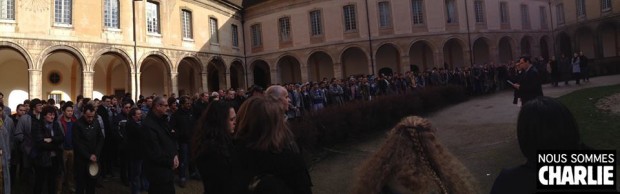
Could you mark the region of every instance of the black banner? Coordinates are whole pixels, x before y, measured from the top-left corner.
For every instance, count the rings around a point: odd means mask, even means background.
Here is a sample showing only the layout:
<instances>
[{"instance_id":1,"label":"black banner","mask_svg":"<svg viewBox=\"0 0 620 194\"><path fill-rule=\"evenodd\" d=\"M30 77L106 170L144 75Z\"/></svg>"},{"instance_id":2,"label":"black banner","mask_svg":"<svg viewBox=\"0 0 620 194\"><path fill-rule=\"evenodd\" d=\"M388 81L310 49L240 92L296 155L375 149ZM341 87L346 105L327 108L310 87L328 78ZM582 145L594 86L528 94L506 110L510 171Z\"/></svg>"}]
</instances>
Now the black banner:
<instances>
[{"instance_id":1,"label":"black banner","mask_svg":"<svg viewBox=\"0 0 620 194\"><path fill-rule=\"evenodd\" d=\"M616 191L617 179L616 169L617 159L617 154L615 150L547 150L545 151L539 151L537 157L537 175L538 173L537 187L539 191Z\"/></svg>"}]
</instances>

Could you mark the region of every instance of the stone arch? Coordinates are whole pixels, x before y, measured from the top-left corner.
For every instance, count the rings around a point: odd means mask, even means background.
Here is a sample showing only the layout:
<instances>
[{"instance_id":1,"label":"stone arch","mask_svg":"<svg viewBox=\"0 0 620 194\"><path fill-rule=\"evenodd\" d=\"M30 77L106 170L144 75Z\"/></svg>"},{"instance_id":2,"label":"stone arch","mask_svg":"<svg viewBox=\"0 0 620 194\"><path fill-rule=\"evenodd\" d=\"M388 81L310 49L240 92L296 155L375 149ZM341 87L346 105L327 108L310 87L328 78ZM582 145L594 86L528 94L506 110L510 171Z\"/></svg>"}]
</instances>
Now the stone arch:
<instances>
[{"instance_id":1,"label":"stone arch","mask_svg":"<svg viewBox=\"0 0 620 194\"><path fill-rule=\"evenodd\" d=\"M551 41L549 37L545 35L542 35L539 42L540 46L540 56L541 56L545 59L550 59L551 44Z\"/></svg>"},{"instance_id":2,"label":"stone arch","mask_svg":"<svg viewBox=\"0 0 620 194\"><path fill-rule=\"evenodd\" d=\"M5 96L4 97L4 105L13 109L25 100L30 98L29 94L31 89L29 69L33 68L33 64L28 52L19 45L8 41L0 41L0 69L4 69L0 73L0 87Z\"/></svg>"},{"instance_id":3,"label":"stone arch","mask_svg":"<svg viewBox=\"0 0 620 194\"><path fill-rule=\"evenodd\" d=\"M90 69L94 69L96 63L102 55L107 54L113 54L121 58L129 65L128 68L131 72L135 72L136 70L135 68L136 66L131 59L131 58L127 53L127 52L122 49L111 47L106 47L108 48L101 49L96 52L93 56L93 58L88 65Z\"/></svg>"},{"instance_id":4,"label":"stone arch","mask_svg":"<svg viewBox=\"0 0 620 194\"><path fill-rule=\"evenodd\" d=\"M597 29L598 44L601 51L600 53L602 58L610 57L614 57L619 55L618 48L618 40L617 36L618 32L618 24L615 22L604 22L600 23Z\"/></svg>"},{"instance_id":5,"label":"stone arch","mask_svg":"<svg viewBox=\"0 0 620 194\"><path fill-rule=\"evenodd\" d=\"M197 57L190 55L185 55L181 57L176 66L177 78L177 82L178 96L185 95L191 95L198 92L202 92L202 79L201 75L202 71L202 62Z\"/></svg>"},{"instance_id":6,"label":"stone arch","mask_svg":"<svg viewBox=\"0 0 620 194\"><path fill-rule=\"evenodd\" d=\"M131 73L135 71L133 63L132 65L131 58L123 50L116 48L109 47L97 51L88 65L93 72L92 97L95 98L100 98L105 94L114 94L118 96L122 96L127 92L131 91L131 86L132 80ZM120 59L120 64L118 60L118 59Z\"/></svg>"},{"instance_id":7,"label":"stone arch","mask_svg":"<svg viewBox=\"0 0 620 194\"><path fill-rule=\"evenodd\" d=\"M26 67L29 69L34 69L36 66L33 62L32 58L29 52L21 46L18 44L8 41L0 41L0 49L7 48L13 49L14 50L22 55L26 61L28 66Z\"/></svg>"},{"instance_id":8,"label":"stone arch","mask_svg":"<svg viewBox=\"0 0 620 194\"><path fill-rule=\"evenodd\" d=\"M443 45L444 63L444 68L448 68L452 69L453 68L460 67L460 68L464 67L466 63L465 58L464 48L466 48L464 41L458 38L450 38L445 41Z\"/></svg>"},{"instance_id":9,"label":"stone arch","mask_svg":"<svg viewBox=\"0 0 620 194\"><path fill-rule=\"evenodd\" d=\"M514 57L513 52L515 47L513 46L515 45L514 40L509 36L505 36L500 39L499 38L498 47L499 62L502 63L508 63L514 60Z\"/></svg>"},{"instance_id":10,"label":"stone arch","mask_svg":"<svg viewBox=\"0 0 620 194\"><path fill-rule=\"evenodd\" d=\"M378 47L375 55L376 65L377 70L384 69L390 69L390 71L385 72L402 73L401 69L400 60L401 51L400 51L398 46L394 44L390 43L386 43Z\"/></svg>"},{"instance_id":11,"label":"stone arch","mask_svg":"<svg viewBox=\"0 0 620 194\"><path fill-rule=\"evenodd\" d=\"M594 58L596 53L595 52L595 45L594 32L588 27L584 26L577 29L574 36L575 38L575 51L573 52L583 52L583 54L589 58Z\"/></svg>"},{"instance_id":12,"label":"stone arch","mask_svg":"<svg viewBox=\"0 0 620 194\"><path fill-rule=\"evenodd\" d=\"M565 32L559 32L557 36L555 40L556 40L557 48L558 49L557 52L564 56L569 58L573 56L572 42L570 36Z\"/></svg>"},{"instance_id":13,"label":"stone arch","mask_svg":"<svg viewBox=\"0 0 620 194\"><path fill-rule=\"evenodd\" d=\"M340 60L342 63L342 69L343 77L354 75L359 75L363 74L364 75L369 74L369 65L368 56L366 52L362 48L358 47L349 47L342 51L340 56Z\"/></svg>"},{"instance_id":14,"label":"stone arch","mask_svg":"<svg viewBox=\"0 0 620 194\"><path fill-rule=\"evenodd\" d=\"M287 55L280 57L277 61L276 69L279 75L279 82L282 83L300 83L302 79L301 76L301 65L298 59L295 57L291 55Z\"/></svg>"},{"instance_id":15,"label":"stone arch","mask_svg":"<svg viewBox=\"0 0 620 194\"><path fill-rule=\"evenodd\" d=\"M226 89L227 85L226 80L226 75L227 71L226 64L222 58L220 57L215 57L217 58L212 58L207 66L207 87L209 91L215 91L219 90Z\"/></svg>"},{"instance_id":16,"label":"stone arch","mask_svg":"<svg viewBox=\"0 0 620 194\"><path fill-rule=\"evenodd\" d=\"M40 67L36 68L42 70L42 92L41 97L45 99L52 98L58 101L63 100L72 100L78 95L83 94L84 90L84 81L83 72L93 72L89 68L81 51L73 47L66 45L58 45L54 46L50 46L41 53L39 60Z\"/></svg>"},{"instance_id":17,"label":"stone arch","mask_svg":"<svg viewBox=\"0 0 620 194\"><path fill-rule=\"evenodd\" d=\"M307 61L307 65L309 76L309 81L319 81L323 78L334 78L335 76L334 70L333 59L327 52L320 50L316 50L310 54Z\"/></svg>"},{"instance_id":18,"label":"stone arch","mask_svg":"<svg viewBox=\"0 0 620 194\"><path fill-rule=\"evenodd\" d=\"M49 55L53 54L54 52L63 51L70 53L72 55L77 58L80 64L82 69L85 71L92 71L88 66L84 57L84 54L78 49L68 45L54 45L56 46L51 46L47 48L42 51L37 63L38 67L35 66L35 69L40 69L43 67L43 63Z\"/></svg>"},{"instance_id":19,"label":"stone arch","mask_svg":"<svg viewBox=\"0 0 620 194\"><path fill-rule=\"evenodd\" d=\"M256 59L251 63L250 67L251 71L252 71L250 75L252 76L253 80L253 84L256 85L266 88L267 86L271 85L271 71L269 63L262 59Z\"/></svg>"},{"instance_id":20,"label":"stone arch","mask_svg":"<svg viewBox=\"0 0 620 194\"><path fill-rule=\"evenodd\" d=\"M473 50L474 64L482 65L487 64L490 62L490 45L491 41L488 38L481 36L474 41L473 46Z\"/></svg>"},{"instance_id":21,"label":"stone arch","mask_svg":"<svg viewBox=\"0 0 620 194\"><path fill-rule=\"evenodd\" d=\"M521 52L521 56L532 56L532 37L527 35L526 35L522 37L520 43Z\"/></svg>"},{"instance_id":22,"label":"stone arch","mask_svg":"<svg viewBox=\"0 0 620 194\"><path fill-rule=\"evenodd\" d=\"M336 59L342 60L342 58L346 51L353 48L354 49L358 49L363 52L365 57L367 60L371 58L370 57L368 54L368 51L362 46L355 44L351 45L348 45L341 49L338 55L338 58ZM340 61L341 63L343 62L341 61Z\"/></svg>"},{"instance_id":23,"label":"stone arch","mask_svg":"<svg viewBox=\"0 0 620 194\"><path fill-rule=\"evenodd\" d=\"M410 63L410 69L413 70L416 66L419 70L420 66L422 70L425 71L436 65L434 60L435 46L430 42L426 40L418 40L411 43L409 51Z\"/></svg>"},{"instance_id":24,"label":"stone arch","mask_svg":"<svg viewBox=\"0 0 620 194\"><path fill-rule=\"evenodd\" d=\"M199 65L201 72L203 68L203 62L200 58L195 55L197 54L189 53L184 53L178 57L178 59L172 69L172 72L177 72L179 67L184 60L191 60Z\"/></svg>"},{"instance_id":25,"label":"stone arch","mask_svg":"<svg viewBox=\"0 0 620 194\"><path fill-rule=\"evenodd\" d=\"M231 87L236 89L241 88L247 88L246 83L246 71L244 67L243 62L239 59L233 59L232 63L230 65L229 69L230 75Z\"/></svg>"},{"instance_id":26,"label":"stone arch","mask_svg":"<svg viewBox=\"0 0 620 194\"><path fill-rule=\"evenodd\" d=\"M150 96L153 92L159 95L164 94L168 94L172 92L171 70L172 66L168 57L162 53L157 51L153 51L144 55L140 60L139 66L140 76L140 88L139 92L145 96Z\"/></svg>"}]
</instances>

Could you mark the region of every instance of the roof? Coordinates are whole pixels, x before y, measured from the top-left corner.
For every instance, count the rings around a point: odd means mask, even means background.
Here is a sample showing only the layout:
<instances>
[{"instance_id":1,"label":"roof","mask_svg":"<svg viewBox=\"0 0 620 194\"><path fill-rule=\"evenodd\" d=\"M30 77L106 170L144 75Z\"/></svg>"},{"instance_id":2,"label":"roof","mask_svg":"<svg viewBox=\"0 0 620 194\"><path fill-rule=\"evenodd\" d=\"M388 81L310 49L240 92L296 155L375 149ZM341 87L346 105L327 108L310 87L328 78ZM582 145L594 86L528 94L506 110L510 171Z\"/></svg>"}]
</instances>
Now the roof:
<instances>
[{"instance_id":1,"label":"roof","mask_svg":"<svg viewBox=\"0 0 620 194\"><path fill-rule=\"evenodd\" d=\"M259 3L265 2L267 0L222 0L227 2L243 8L244 8L255 5Z\"/></svg>"}]
</instances>

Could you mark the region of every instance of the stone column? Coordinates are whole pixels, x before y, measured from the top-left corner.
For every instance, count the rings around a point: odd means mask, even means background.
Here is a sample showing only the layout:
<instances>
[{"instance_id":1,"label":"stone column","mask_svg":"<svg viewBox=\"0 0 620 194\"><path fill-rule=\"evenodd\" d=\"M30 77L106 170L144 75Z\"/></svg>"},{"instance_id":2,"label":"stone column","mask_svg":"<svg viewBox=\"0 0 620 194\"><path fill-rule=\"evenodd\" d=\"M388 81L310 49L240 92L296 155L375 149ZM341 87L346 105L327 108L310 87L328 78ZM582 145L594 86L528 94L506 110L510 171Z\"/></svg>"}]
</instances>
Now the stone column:
<instances>
[{"instance_id":1,"label":"stone column","mask_svg":"<svg viewBox=\"0 0 620 194\"><path fill-rule=\"evenodd\" d=\"M471 57L470 53L473 52L470 50L463 50L463 60L465 60L461 63L463 64L462 68L468 67L472 67L473 66ZM451 64L453 68L457 67L453 64Z\"/></svg>"},{"instance_id":2,"label":"stone column","mask_svg":"<svg viewBox=\"0 0 620 194\"><path fill-rule=\"evenodd\" d=\"M207 70L202 70L205 72L201 73L202 88L202 92L208 92L208 77L206 71Z\"/></svg>"},{"instance_id":3,"label":"stone column","mask_svg":"<svg viewBox=\"0 0 620 194\"><path fill-rule=\"evenodd\" d=\"M405 56L401 56L400 61L400 73L404 74L405 72L410 71L410 59L408 55L403 55Z\"/></svg>"},{"instance_id":4,"label":"stone column","mask_svg":"<svg viewBox=\"0 0 620 194\"><path fill-rule=\"evenodd\" d=\"M42 97L42 70L36 69L29 69L29 99L39 98L40 100Z\"/></svg>"},{"instance_id":5,"label":"stone column","mask_svg":"<svg viewBox=\"0 0 620 194\"><path fill-rule=\"evenodd\" d=\"M499 51L497 47L493 45L489 47L489 61L494 62L492 63L498 64L499 56Z\"/></svg>"},{"instance_id":6,"label":"stone column","mask_svg":"<svg viewBox=\"0 0 620 194\"><path fill-rule=\"evenodd\" d=\"M301 82L304 83L309 81L309 72L308 67L310 67L306 64L304 64L300 63L299 66L300 64L301 78Z\"/></svg>"},{"instance_id":7,"label":"stone column","mask_svg":"<svg viewBox=\"0 0 620 194\"><path fill-rule=\"evenodd\" d=\"M333 69L334 77L338 79L342 79L343 77L343 69L342 64L338 62L339 63L334 63L333 65Z\"/></svg>"},{"instance_id":8,"label":"stone column","mask_svg":"<svg viewBox=\"0 0 620 194\"><path fill-rule=\"evenodd\" d=\"M93 86L94 72L92 71L83 71L83 94L84 98L93 98Z\"/></svg>"},{"instance_id":9,"label":"stone column","mask_svg":"<svg viewBox=\"0 0 620 194\"><path fill-rule=\"evenodd\" d=\"M131 79L130 84L129 90L132 94L132 97L134 100L138 100L139 98L140 93L139 88L139 84L138 80L139 78L139 74L140 73L132 72L130 78Z\"/></svg>"},{"instance_id":10,"label":"stone column","mask_svg":"<svg viewBox=\"0 0 620 194\"><path fill-rule=\"evenodd\" d=\"M281 78L279 74L278 73L279 70L274 68L270 68L270 72L271 84L276 84L281 82Z\"/></svg>"},{"instance_id":11,"label":"stone column","mask_svg":"<svg viewBox=\"0 0 620 194\"><path fill-rule=\"evenodd\" d=\"M171 72L171 76L172 90L170 96L173 92L176 96L180 96L178 92L178 72Z\"/></svg>"},{"instance_id":12,"label":"stone column","mask_svg":"<svg viewBox=\"0 0 620 194\"><path fill-rule=\"evenodd\" d=\"M226 84L225 82L226 87L223 89L228 89L232 87L231 82L230 68L227 68L225 71L225 76Z\"/></svg>"}]
</instances>

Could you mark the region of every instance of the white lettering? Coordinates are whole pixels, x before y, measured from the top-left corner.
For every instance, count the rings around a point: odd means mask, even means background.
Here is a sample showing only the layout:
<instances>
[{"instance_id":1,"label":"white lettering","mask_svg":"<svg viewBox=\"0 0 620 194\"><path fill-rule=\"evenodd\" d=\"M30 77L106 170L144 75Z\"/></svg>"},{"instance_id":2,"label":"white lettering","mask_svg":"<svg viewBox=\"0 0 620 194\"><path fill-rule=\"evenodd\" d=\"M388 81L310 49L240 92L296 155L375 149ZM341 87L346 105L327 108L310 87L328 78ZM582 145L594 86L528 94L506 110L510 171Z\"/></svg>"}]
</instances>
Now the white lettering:
<instances>
[{"instance_id":1,"label":"white lettering","mask_svg":"<svg viewBox=\"0 0 620 194\"><path fill-rule=\"evenodd\" d=\"M574 184L577 185L584 185L588 184L586 182L587 171L586 167L582 166L576 166L575 169L574 180L575 178Z\"/></svg>"},{"instance_id":2,"label":"white lettering","mask_svg":"<svg viewBox=\"0 0 620 194\"><path fill-rule=\"evenodd\" d=\"M604 177L603 181L603 185L613 185L614 183L615 182L610 179L611 178L615 175L611 172L615 169L614 168L613 166L604 166L603 168L603 172L599 174L604 174L603 177Z\"/></svg>"},{"instance_id":3,"label":"white lettering","mask_svg":"<svg viewBox=\"0 0 620 194\"><path fill-rule=\"evenodd\" d=\"M544 166L539 169L539 172L538 174L539 182L544 185L548 185L549 183L547 179L545 179L545 172L547 172L549 168L548 166Z\"/></svg>"},{"instance_id":4,"label":"white lettering","mask_svg":"<svg viewBox=\"0 0 620 194\"><path fill-rule=\"evenodd\" d=\"M562 174L562 179L559 185L574 185L573 173L572 172L571 166L564 166Z\"/></svg>"},{"instance_id":5,"label":"white lettering","mask_svg":"<svg viewBox=\"0 0 620 194\"><path fill-rule=\"evenodd\" d=\"M590 185L596 185L598 184L597 182L597 178L596 180L593 173L593 169L594 170L592 166L588 166L587 169L588 167L588 179L587 184Z\"/></svg>"},{"instance_id":6,"label":"white lettering","mask_svg":"<svg viewBox=\"0 0 620 194\"><path fill-rule=\"evenodd\" d=\"M549 169L549 185L560 185L562 181L562 167L560 166L551 166Z\"/></svg>"}]
</instances>

